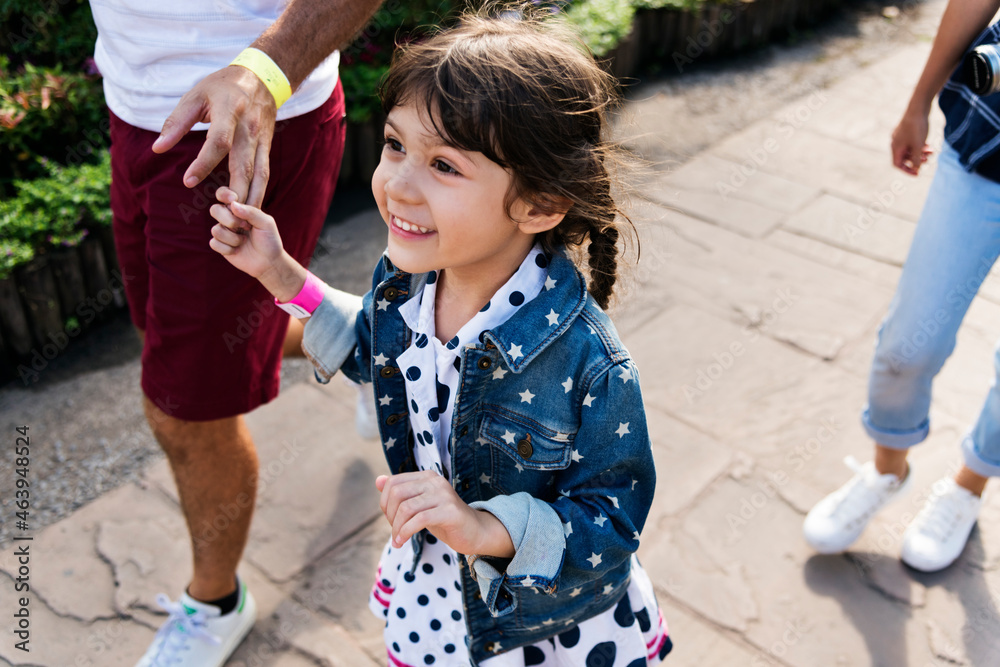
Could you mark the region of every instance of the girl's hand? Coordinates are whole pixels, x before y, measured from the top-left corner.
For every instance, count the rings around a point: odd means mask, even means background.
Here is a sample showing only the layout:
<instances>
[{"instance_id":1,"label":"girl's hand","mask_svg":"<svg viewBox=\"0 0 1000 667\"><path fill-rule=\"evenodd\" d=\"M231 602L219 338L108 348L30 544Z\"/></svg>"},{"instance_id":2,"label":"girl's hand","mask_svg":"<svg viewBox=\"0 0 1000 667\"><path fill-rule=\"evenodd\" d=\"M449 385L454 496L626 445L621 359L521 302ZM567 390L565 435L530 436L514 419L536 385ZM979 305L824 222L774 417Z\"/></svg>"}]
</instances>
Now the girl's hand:
<instances>
[{"instance_id":1,"label":"girl's hand","mask_svg":"<svg viewBox=\"0 0 1000 667\"><path fill-rule=\"evenodd\" d=\"M433 471L421 471L376 477L376 487L381 492L380 506L392 528L392 545L398 549L413 535L425 528L458 553L511 558L514 554L513 544L503 524L490 513L473 509L460 498L447 480Z\"/></svg>"},{"instance_id":2,"label":"girl's hand","mask_svg":"<svg viewBox=\"0 0 1000 667\"><path fill-rule=\"evenodd\" d=\"M921 166L933 152L926 142L928 131L928 115L917 113L906 113L893 132L891 148L894 166L911 175L917 175Z\"/></svg>"},{"instance_id":3,"label":"girl's hand","mask_svg":"<svg viewBox=\"0 0 1000 667\"><path fill-rule=\"evenodd\" d=\"M274 267L282 257L283 251L282 243L274 219L257 208L239 203L235 192L225 187L219 187L216 196L221 203L211 206L210 213L218 222L211 230L210 247L224 256L234 266L255 278L259 278L266 272Z\"/></svg>"}]
</instances>

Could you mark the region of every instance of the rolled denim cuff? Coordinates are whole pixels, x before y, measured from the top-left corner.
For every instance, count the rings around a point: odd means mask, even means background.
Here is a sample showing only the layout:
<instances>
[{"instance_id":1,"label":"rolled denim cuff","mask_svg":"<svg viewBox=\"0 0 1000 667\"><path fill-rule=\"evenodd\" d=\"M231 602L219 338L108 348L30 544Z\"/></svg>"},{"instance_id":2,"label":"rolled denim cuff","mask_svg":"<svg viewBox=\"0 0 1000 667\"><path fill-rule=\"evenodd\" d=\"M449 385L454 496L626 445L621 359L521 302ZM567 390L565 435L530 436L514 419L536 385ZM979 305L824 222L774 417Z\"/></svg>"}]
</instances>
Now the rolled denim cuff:
<instances>
[{"instance_id":1,"label":"rolled denim cuff","mask_svg":"<svg viewBox=\"0 0 1000 667\"><path fill-rule=\"evenodd\" d=\"M489 511L507 528L516 552L505 571L501 573L487 559L479 558L473 562L472 569L490 613L494 616L506 615L516 608L516 601L511 594L512 587L528 587L552 594L555 590L555 581L561 570L565 553L565 539L562 522L552 506L523 491L512 495L500 495L486 501L479 501L469 504L473 509Z\"/></svg>"},{"instance_id":2,"label":"rolled denim cuff","mask_svg":"<svg viewBox=\"0 0 1000 667\"><path fill-rule=\"evenodd\" d=\"M1000 461L988 461L983 458L971 434L968 434L963 438L961 447L963 454L965 465L974 472L984 477L1000 477Z\"/></svg>"},{"instance_id":3,"label":"rolled denim cuff","mask_svg":"<svg viewBox=\"0 0 1000 667\"><path fill-rule=\"evenodd\" d=\"M325 286L323 300L304 326L302 349L314 366L317 380L322 383L327 383L352 353L357 343L355 323L358 314L362 308L362 297Z\"/></svg>"},{"instance_id":4,"label":"rolled denim cuff","mask_svg":"<svg viewBox=\"0 0 1000 667\"><path fill-rule=\"evenodd\" d=\"M497 617L506 615L514 611L516 607L516 603L508 588L503 587L506 579L505 575L483 558L477 558L472 563L472 573L479 586L482 598L492 616Z\"/></svg>"},{"instance_id":5,"label":"rolled denim cuff","mask_svg":"<svg viewBox=\"0 0 1000 667\"><path fill-rule=\"evenodd\" d=\"M925 419L917 428L909 430L892 430L879 428L872 423L870 416L870 409L866 407L862 413L861 422L867 434L879 444L892 449L905 450L925 440L929 432L929 420Z\"/></svg>"}]
</instances>

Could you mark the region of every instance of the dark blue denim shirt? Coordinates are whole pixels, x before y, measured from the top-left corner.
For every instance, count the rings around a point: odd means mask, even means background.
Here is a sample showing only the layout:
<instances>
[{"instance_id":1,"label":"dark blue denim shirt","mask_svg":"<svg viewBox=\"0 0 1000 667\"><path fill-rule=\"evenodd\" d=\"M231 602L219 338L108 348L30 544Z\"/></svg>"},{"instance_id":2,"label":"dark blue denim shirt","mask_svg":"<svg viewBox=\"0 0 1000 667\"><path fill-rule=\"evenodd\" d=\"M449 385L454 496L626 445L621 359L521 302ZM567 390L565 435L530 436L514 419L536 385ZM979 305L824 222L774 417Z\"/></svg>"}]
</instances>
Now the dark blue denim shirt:
<instances>
[{"instance_id":1,"label":"dark blue denim shirt","mask_svg":"<svg viewBox=\"0 0 1000 667\"><path fill-rule=\"evenodd\" d=\"M470 506L491 512L506 526L517 552L512 560L460 558L467 641L473 662L550 637L613 606L627 591L631 559L652 502L655 482L654 465L636 369L611 322L588 293L582 275L563 253L551 257L547 287L508 321L483 333L480 343L462 349L459 387L451 426L452 486ZM356 382L372 382L384 453L392 473L416 471L403 372L395 363L411 339L398 307L422 289L427 274L411 275L395 269L385 255L374 271L372 290L362 299L330 288L305 328L303 348L316 367L317 379L326 383L339 369ZM414 538L418 559L424 532Z\"/></svg>"},{"instance_id":2,"label":"dark blue denim shirt","mask_svg":"<svg viewBox=\"0 0 1000 667\"><path fill-rule=\"evenodd\" d=\"M964 82L963 68L960 64L943 88L939 96L939 104L946 117L945 140L958 152L960 163L969 171L975 171L987 178L1000 183L1000 155L996 152L1000 144L1000 93L981 97L973 93ZM973 43L968 50L984 44L997 44L1000 40L1000 22L989 26Z\"/></svg>"}]
</instances>

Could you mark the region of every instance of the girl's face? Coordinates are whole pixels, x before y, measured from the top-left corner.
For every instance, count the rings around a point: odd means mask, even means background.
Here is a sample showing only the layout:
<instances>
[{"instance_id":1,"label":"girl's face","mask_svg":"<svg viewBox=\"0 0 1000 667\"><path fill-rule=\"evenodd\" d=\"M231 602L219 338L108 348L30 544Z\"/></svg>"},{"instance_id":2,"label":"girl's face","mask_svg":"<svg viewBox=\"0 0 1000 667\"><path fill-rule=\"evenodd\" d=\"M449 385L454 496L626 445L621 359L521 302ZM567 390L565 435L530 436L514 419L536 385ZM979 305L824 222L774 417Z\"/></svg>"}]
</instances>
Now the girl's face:
<instances>
[{"instance_id":1,"label":"girl's face","mask_svg":"<svg viewBox=\"0 0 1000 667\"><path fill-rule=\"evenodd\" d=\"M447 269L451 279L493 280L506 281L515 271L532 246L537 229L530 224L518 225L505 214L504 200L512 179L509 172L480 153L460 150L446 144L416 106L396 106L388 115L384 133L385 145L372 182L373 192L381 214L388 227L388 251L392 263L410 274ZM512 217L519 220L532 218L526 204L519 200L511 208Z\"/></svg>"}]
</instances>

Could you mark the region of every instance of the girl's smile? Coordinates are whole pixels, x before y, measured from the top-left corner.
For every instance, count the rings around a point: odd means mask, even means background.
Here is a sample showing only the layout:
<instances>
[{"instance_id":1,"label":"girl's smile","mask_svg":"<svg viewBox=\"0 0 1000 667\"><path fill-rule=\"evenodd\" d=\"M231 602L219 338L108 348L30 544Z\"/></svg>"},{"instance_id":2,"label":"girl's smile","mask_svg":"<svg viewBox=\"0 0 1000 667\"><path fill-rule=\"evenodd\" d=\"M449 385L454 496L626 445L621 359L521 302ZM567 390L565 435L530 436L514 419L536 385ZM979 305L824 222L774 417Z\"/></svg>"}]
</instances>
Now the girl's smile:
<instances>
[{"instance_id":1,"label":"girl's smile","mask_svg":"<svg viewBox=\"0 0 1000 667\"><path fill-rule=\"evenodd\" d=\"M400 233L405 238L413 237L418 238L434 231L425 227L409 222L390 213L390 231Z\"/></svg>"}]
</instances>

